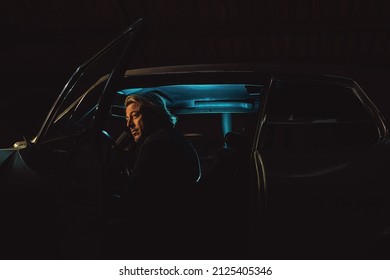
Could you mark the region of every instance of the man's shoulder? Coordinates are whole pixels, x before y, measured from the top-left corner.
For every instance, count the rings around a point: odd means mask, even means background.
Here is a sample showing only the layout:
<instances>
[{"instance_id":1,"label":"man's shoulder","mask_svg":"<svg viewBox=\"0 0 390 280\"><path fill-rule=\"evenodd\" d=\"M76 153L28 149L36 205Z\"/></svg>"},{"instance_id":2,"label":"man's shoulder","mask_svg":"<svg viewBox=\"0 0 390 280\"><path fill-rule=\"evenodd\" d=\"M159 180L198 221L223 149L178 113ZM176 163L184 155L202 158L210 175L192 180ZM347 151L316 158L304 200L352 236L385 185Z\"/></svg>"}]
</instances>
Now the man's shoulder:
<instances>
[{"instance_id":1,"label":"man's shoulder","mask_svg":"<svg viewBox=\"0 0 390 280\"><path fill-rule=\"evenodd\" d=\"M175 141L180 141L185 139L184 136L177 131L173 128L171 129L161 129L153 133L148 137L145 140L145 144L146 142L163 141L172 141L177 140Z\"/></svg>"},{"instance_id":2,"label":"man's shoulder","mask_svg":"<svg viewBox=\"0 0 390 280\"><path fill-rule=\"evenodd\" d=\"M190 145L183 135L179 132L174 129L161 129L148 136L141 145L141 150L145 151L146 150L152 150L157 148L164 147L171 150L174 149L179 149Z\"/></svg>"}]
</instances>

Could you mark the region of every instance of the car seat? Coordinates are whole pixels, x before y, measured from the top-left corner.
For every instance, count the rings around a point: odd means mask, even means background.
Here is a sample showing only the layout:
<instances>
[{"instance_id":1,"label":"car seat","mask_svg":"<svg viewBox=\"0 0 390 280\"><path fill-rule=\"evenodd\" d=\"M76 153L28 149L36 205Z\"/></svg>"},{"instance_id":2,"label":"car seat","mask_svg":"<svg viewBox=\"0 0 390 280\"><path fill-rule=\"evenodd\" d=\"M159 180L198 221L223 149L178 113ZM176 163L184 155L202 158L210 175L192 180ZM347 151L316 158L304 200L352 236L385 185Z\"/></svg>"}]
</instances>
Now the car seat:
<instances>
[{"instance_id":1,"label":"car seat","mask_svg":"<svg viewBox=\"0 0 390 280\"><path fill-rule=\"evenodd\" d=\"M242 258L246 253L250 245L244 243L248 242L248 231L251 217L250 210L250 173L249 169L250 141L245 135L233 132L228 132L225 136L225 145L217 154L207 170L204 174L200 182L203 189L203 195L206 201L204 209L206 211L204 220L206 225L205 233L207 232L206 239L214 249L215 255L210 253L212 257L221 258Z\"/></svg>"},{"instance_id":2,"label":"car seat","mask_svg":"<svg viewBox=\"0 0 390 280\"><path fill-rule=\"evenodd\" d=\"M238 133L232 132L227 132L224 138L225 145L216 155L206 171L204 173L203 177L203 182L209 187L215 188L220 187L224 188L224 186L229 185L236 176L242 167L242 161L248 158L249 154L250 144L249 139L244 135Z\"/></svg>"}]
</instances>

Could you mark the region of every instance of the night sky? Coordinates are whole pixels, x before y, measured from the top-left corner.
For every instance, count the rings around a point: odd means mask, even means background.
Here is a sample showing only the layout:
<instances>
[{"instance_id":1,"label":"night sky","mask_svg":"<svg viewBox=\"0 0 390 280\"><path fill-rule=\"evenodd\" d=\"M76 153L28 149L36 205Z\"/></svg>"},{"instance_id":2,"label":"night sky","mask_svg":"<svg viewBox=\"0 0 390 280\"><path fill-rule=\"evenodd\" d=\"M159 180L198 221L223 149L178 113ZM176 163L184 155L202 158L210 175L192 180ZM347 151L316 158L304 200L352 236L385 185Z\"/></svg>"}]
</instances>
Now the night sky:
<instances>
[{"instance_id":1,"label":"night sky","mask_svg":"<svg viewBox=\"0 0 390 280\"><path fill-rule=\"evenodd\" d=\"M225 62L307 63L315 67L322 64L336 65L343 73L356 79L388 119L390 115L388 81L390 77L390 25L389 17L390 5L387 1L371 1L367 0L353 1L323 1L317 0L295 1L282 0L244 1L225 0L211 1L188 1L168 0L146 1L140 0L104 1L32 1L25 0L3 2L0 14L0 29L2 36L2 43L0 47L0 83L0 147L7 147L24 137L31 138L36 134L59 93L77 66L88 59L140 16L145 17L152 27L141 52L144 65L183 64Z\"/></svg>"}]
</instances>

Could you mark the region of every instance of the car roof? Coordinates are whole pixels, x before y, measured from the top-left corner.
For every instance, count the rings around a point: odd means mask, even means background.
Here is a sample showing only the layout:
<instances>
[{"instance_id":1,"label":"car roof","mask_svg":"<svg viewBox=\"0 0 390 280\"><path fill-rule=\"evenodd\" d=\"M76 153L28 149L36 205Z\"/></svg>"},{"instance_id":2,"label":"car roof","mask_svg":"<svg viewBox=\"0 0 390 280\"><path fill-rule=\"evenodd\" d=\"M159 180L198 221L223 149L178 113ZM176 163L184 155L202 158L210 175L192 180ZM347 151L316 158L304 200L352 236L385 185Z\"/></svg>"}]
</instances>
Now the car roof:
<instances>
[{"instance_id":1,"label":"car roof","mask_svg":"<svg viewBox=\"0 0 390 280\"><path fill-rule=\"evenodd\" d=\"M306 64L289 63L287 64L263 63L225 63L223 64L204 64L182 65L163 66L132 69L126 71L125 76L129 76L170 75L180 74L183 75L187 74L206 73L260 73L264 76L269 76L285 78L304 79L311 79L337 82L341 83L350 84L355 81L347 75L349 70L332 65Z\"/></svg>"}]
</instances>

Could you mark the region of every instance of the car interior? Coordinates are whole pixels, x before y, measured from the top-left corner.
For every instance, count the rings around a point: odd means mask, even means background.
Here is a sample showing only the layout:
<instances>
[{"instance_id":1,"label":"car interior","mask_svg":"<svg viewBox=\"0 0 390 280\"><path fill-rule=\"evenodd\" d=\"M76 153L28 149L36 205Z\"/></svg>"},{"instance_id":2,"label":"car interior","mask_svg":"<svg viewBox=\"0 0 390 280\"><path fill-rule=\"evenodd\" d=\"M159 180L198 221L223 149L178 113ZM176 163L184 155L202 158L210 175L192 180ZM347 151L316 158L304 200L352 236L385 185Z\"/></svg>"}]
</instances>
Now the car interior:
<instances>
[{"instance_id":1,"label":"car interior","mask_svg":"<svg viewBox=\"0 0 390 280\"><path fill-rule=\"evenodd\" d=\"M121 141L130 140L122 135L123 131L128 130L125 124L125 116L124 99L130 94L154 91L158 93L165 99L168 108L178 119L176 127L191 143L197 152L201 163L202 173L206 174L211 165L215 163L216 157L222 150L231 149L241 143L237 139L241 137L250 143L253 139L257 122L263 88L261 85L235 84L183 84L179 85L166 85L154 87L132 88L126 88L119 91L111 107L110 114L104 129L115 139L118 145L127 146Z\"/></svg>"},{"instance_id":2,"label":"car interior","mask_svg":"<svg viewBox=\"0 0 390 280\"><path fill-rule=\"evenodd\" d=\"M126 126L124 100L130 94L154 91L164 98L168 108L177 118L176 129L182 133L192 145L198 154L202 173L197 185L196 195L199 208L203 231L197 234L204 235L200 240L209 240L214 252L218 252L218 257L237 254L242 251L243 255L250 246L243 246L244 242L249 242L248 235L251 216L253 212L251 201L255 196L250 193L252 189L250 183L250 154L259 116L259 112L263 91L263 85L245 84L172 84L150 87L125 88L117 92L104 128L115 141L118 148L125 152L132 144L132 139ZM242 226L231 227L229 220L241 220ZM228 249L226 246L227 241L232 245Z\"/></svg>"}]
</instances>

